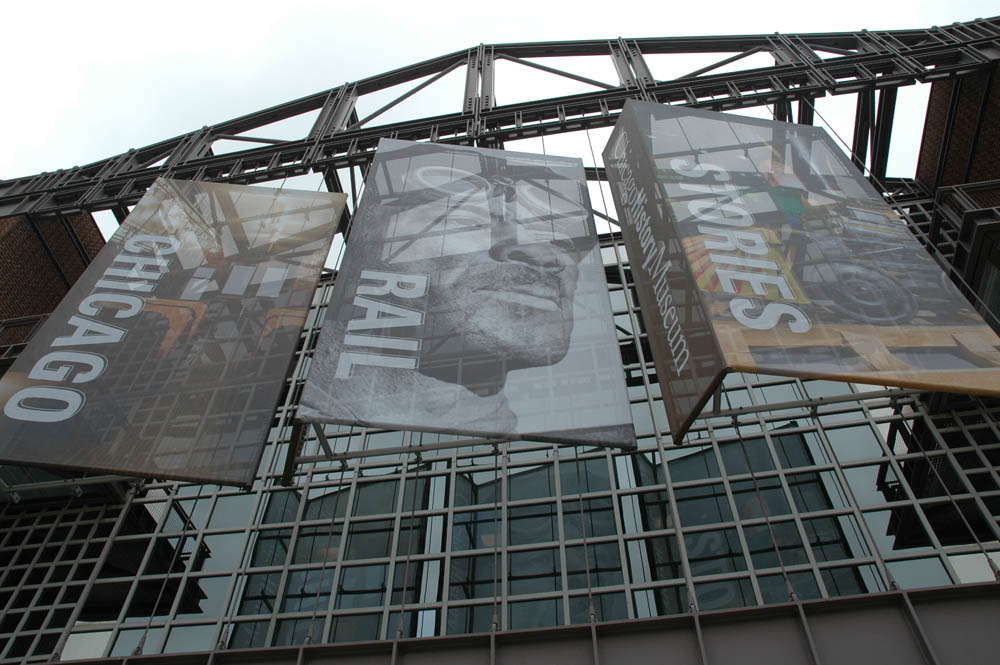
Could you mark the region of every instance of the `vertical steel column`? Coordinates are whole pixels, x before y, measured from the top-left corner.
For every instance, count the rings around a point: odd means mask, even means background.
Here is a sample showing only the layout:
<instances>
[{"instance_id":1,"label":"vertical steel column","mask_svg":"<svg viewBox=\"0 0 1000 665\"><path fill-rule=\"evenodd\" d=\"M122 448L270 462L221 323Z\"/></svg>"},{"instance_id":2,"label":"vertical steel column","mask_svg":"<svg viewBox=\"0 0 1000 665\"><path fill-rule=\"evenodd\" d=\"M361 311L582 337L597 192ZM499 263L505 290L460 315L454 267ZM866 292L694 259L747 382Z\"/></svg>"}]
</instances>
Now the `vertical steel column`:
<instances>
[{"instance_id":1,"label":"vertical steel column","mask_svg":"<svg viewBox=\"0 0 1000 665\"><path fill-rule=\"evenodd\" d=\"M871 131L874 124L875 104L875 92L873 88L860 90L857 94L857 99L851 155L852 162L863 172L866 165Z\"/></svg>"},{"instance_id":2,"label":"vertical steel column","mask_svg":"<svg viewBox=\"0 0 1000 665\"><path fill-rule=\"evenodd\" d=\"M894 87L882 88L879 94L872 140L873 145L872 156L871 175L878 179L884 178L886 174L887 164L898 89Z\"/></svg>"}]
</instances>

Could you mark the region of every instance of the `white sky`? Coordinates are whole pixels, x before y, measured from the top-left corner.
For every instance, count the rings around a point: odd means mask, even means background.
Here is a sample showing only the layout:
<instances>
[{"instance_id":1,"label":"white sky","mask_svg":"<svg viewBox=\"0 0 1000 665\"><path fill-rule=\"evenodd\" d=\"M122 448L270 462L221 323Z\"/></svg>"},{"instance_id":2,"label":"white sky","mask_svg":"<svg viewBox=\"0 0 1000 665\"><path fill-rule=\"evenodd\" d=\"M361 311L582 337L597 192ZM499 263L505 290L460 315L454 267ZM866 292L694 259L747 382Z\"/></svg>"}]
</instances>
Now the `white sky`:
<instances>
[{"instance_id":1,"label":"white sky","mask_svg":"<svg viewBox=\"0 0 1000 665\"><path fill-rule=\"evenodd\" d=\"M265 2L64 2L7 3L2 10L4 36L0 43L4 97L0 105L0 179L84 164L340 84L481 43L628 37L919 28L999 14L995 0L920 2L837 0L829 2L592 2L561 3L521 2L385 2L359 7L357 3L307 1ZM911 86L900 91L889 174L912 176L926 98L926 86ZM594 89L503 61L497 71L497 104ZM390 122L460 109L463 72L459 70L384 116ZM648 59L657 79L671 78L718 59L715 55L699 57L654 56ZM847 140L850 136L854 99L851 95L819 100L818 109ZM564 63L544 62L616 84L609 59L578 58ZM311 116L251 135L294 139L309 130ZM580 153L560 137L550 137L545 148L553 154ZM362 116L393 97L388 94L363 98L358 107ZM539 142L525 141L507 148L540 152ZM595 135L595 151L599 154L606 134ZM748 59L740 68L768 64Z\"/></svg>"}]
</instances>

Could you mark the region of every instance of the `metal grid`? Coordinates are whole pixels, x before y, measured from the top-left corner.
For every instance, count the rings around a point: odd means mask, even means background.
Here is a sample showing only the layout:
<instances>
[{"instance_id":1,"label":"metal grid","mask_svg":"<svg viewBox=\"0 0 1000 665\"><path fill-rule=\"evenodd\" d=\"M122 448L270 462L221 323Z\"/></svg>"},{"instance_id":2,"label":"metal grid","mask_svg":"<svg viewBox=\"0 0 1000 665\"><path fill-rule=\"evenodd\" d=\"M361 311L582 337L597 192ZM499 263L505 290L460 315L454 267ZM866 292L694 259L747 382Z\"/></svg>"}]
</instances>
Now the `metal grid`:
<instances>
[{"instance_id":1,"label":"metal grid","mask_svg":"<svg viewBox=\"0 0 1000 665\"><path fill-rule=\"evenodd\" d=\"M48 502L7 503L1 515L0 662L49 662L54 652L64 658L236 648L490 631L494 602L501 630L590 622L590 595L598 621L679 614L697 620L706 611L900 589L979 582L995 579L988 557L1000 561L1000 406L973 399L948 403L937 397L829 382L746 375L727 377L717 412L702 414L683 448L673 447L631 286L627 255L614 234L602 246L640 450L631 454L526 443L441 450L421 456L370 453L411 443L448 443L449 436L325 427L333 452L364 451L370 455L349 462L317 461L296 468L287 487L281 485L295 407L332 282L320 285L255 484L246 494L217 486L151 482L134 486L124 500L75 496ZM854 151L879 175L891 122L891 96L869 94L872 85L896 86L991 65L983 49L997 41L997 18L933 30L484 46L361 81L78 169L0 183L0 205L16 211L113 207L120 218L157 174L252 183L313 170L326 172L329 187L349 178L356 201L355 166L366 162L379 135L488 145L612 124L625 97L720 108L774 104L777 117L791 117L791 100L798 100L798 120L811 123L809 99L829 92L859 94ZM502 108L493 103L492 63L501 58L537 68L545 55L610 56L621 79L593 93ZM369 129L352 114L358 95L466 66L468 75L462 113ZM672 82L654 80L642 53L736 51L717 66L763 50L776 56L775 68L726 74L699 71ZM321 109L309 138L219 156L210 155L210 143L310 109ZM883 182L919 239L946 259L949 249L930 244L933 199L910 180ZM309 438L303 455L320 453L319 441ZM593 163L587 174L601 181L603 169Z\"/></svg>"}]
</instances>

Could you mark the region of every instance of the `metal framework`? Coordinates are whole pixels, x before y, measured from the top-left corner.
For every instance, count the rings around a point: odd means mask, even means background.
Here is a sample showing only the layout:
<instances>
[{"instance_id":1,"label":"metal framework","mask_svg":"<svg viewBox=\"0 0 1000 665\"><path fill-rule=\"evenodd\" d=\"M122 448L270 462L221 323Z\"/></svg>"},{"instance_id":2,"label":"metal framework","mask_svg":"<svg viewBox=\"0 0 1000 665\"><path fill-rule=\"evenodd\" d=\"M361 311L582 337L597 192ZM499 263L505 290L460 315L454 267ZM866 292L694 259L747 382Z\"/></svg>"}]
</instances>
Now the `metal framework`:
<instances>
[{"instance_id":1,"label":"metal framework","mask_svg":"<svg viewBox=\"0 0 1000 665\"><path fill-rule=\"evenodd\" d=\"M249 184L309 173L323 173L330 190L344 191L336 169L351 168L351 192L357 192L353 167L367 164L380 137L499 147L506 141L613 125L627 98L721 110L772 104L777 119L793 120L802 123L813 123L815 97L853 93L857 95L853 148L855 162L877 178L884 177L898 87L990 68L1000 57L1000 16L928 29L888 31L592 40L481 45L352 82L83 166L0 182L0 215L112 210L120 220L158 176ZM502 59L594 87L592 92L499 106L495 101L496 63ZM381 125L374 124L381 114L452 72L465 68L464 94L454 113ZM658 54L699 54L720 53L720 60L674 80L657 80L644 56ZM609 57L619 80L605 83L537 61L567 56ZM293 141L247 135L260 127L319 110L309 134ZM356 111L359 98L411 81L415 86L361 119ZM774 66L722 73L716 71L757 53L771 54ZM249 142L250 148L221 155L213 154L213 143L220 140ZM603 179L600 169L587 169L590 179Z\"/></svg>"}]
</instances>

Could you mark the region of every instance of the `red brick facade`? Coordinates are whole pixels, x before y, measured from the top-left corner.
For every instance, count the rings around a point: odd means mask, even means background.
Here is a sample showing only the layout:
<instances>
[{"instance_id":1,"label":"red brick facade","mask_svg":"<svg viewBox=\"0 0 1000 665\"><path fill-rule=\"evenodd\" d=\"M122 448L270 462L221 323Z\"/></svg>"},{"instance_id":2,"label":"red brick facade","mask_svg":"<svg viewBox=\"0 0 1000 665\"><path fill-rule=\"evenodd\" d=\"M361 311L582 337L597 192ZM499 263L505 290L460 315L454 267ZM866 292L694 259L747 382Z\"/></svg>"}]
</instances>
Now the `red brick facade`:
<instances>
[{"instance_id":1,"label":"red brick facade","mask_svg":"<svg viewBox=\"0 0 1000 665\"><path fill-rule=\"evenodd\" d=\"M89 213L76 213L62 216L40 216L30 219L24 215L0 218L0 320L50 313L104 244L100 231Z\"/></svg>"}]
</instances>

